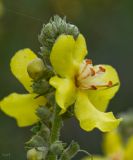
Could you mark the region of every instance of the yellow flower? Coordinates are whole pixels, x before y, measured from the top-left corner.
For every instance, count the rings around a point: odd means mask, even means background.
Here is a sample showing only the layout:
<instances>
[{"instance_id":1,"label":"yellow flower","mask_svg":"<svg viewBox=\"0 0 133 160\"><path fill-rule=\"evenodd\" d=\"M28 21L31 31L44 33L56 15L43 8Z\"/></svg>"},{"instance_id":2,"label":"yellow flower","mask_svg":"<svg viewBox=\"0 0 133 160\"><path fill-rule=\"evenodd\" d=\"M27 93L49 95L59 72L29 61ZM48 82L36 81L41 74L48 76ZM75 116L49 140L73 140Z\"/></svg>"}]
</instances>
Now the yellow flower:
<instances>
[{"instance_id":1,"label":"yellow flower","mask_svg":"<svg viewBox=\"0 0 133 160\"><path fill-rule=\"evenodd\" d=\"M105 152L105 157L95 156L94 155L93 160L133 160L133 136L130 137L126 142L126 144L122 139L122 138L119 133L118 131L112 131L114 132L110 132L104 135L103 146L104 154ZM90 160L89 156L88 158L84 158L83 160Z\"/></svg>"},{"instance_id":2,"label":"yellow flower","mask_svg":"<svg viewBox=\"0 0 133 160\"><path fill-rule=\"evenodd\" d=\"M119 133L117 132L119 131L114 131L109 133L104 136L103 147L104 151L106 156L112 160L133 160L133 136L129 137L126 143L122 139Z\"/></svg>"},{"instance_id":3,"label":"yellow flower","mask_svg":"<svg viewBox=\"0 0 133 160\"><path fill-rule=\"evenodd\" d=\"M34 98L37 96L33 91L31 86L33 82L32 81L27 72L27 67L30 62L37 58L37 56L29 49L24 49L19 51L12 57L10 65L11 66L11 70L15 77L22 83L25 88L29 93L28 94L24 94L12 93L8 96L3 99L0 103L1 110L7 114L8 115L16 119L19 126L22 126L20 127L31 125L38 121L38 118L35 113L37 108L41 105L43 105L46 103L46 99L42 96L38 98Z\"/></svg>"},{"instance_id":4,"label":"yellow flower","mask_svg":"<svg viewBox=\"0 0 133 160\"><path fill-rule=\"evenodd\" d=\"M57 103L61 109L61 115L67 110L70 105L74 104L74 111L76 116L80 123L81 128L87 131L91 131L92 129L97 128L104 132L112 130L118 126L120 119L116 120L111 112L107 113L104 113L110 100L115 94L118 90L119 86L119 79L117 73L114 68L108 65L99 65L93 66L90 60L86 59L85 61L84 59L87 53L86 43L84 37L80 34L76 40L70 35L61 35L56 41L52 49L50 56L51 63L57 75L50 79L50 83L56 90L55 96Z\"/></svg>"}]
</instances>

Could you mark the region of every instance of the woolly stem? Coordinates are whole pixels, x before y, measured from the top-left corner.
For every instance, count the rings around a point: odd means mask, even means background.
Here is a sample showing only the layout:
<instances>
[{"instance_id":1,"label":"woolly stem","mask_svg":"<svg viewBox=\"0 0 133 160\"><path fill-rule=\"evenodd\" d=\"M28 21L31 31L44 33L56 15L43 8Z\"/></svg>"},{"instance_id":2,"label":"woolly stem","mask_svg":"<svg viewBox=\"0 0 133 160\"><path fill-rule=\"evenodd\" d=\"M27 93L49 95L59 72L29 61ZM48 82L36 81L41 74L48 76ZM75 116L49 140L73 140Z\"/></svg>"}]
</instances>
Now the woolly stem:
<instances>
[{"instance_id":1,"label":"woolly stem","mask_svg":"<svg viewBox=\"0 0 133 160\"><path fill-rule=\"evenodd\" d=\"M57 141L59 141L60 134L60 130L62 126L62 119L60 115L59 114L60 109L59 108L57 104L55 102L54 109L53 117L52 124L51 135L50 140L50 144L52 144ZM49 153L48 158L48 160L57 160L57 155L51 154L53 153Z\"/></svg>"}]
</instances>

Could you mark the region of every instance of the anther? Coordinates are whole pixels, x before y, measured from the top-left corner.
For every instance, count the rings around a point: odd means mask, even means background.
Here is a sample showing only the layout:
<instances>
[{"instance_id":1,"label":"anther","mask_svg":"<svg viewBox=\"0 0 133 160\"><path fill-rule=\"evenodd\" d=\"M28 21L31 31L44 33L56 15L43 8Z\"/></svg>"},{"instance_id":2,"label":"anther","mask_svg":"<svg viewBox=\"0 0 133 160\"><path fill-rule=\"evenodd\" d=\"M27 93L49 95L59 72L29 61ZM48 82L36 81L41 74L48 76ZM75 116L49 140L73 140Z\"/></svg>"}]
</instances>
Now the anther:
<instances>
[{"instance_id":1,"label":"anther","mask_svg":"<svg viewBox=\"0 0 133 160\"><path fill-rule=\"evenodd\" d=\"M91 59L87 59L85 60L86 64L92 64L92 60Z\"/></svg>"},{"instance_id":2,"label":"anther","mask_svg":"<svg viewBox=\"0 0 133 160\"><path fill-rule=\"evenodd\" d=\"M111 81L108 82L108 87L111 87L113 84L113 82Z\"/></svg>"},{"instance_id":3,"label":"anther","mask_svg":"<svg viewBox=\"0 0 133 160\"><path fill-rule=\"evenodd\" d=\"M91 88L95 90L97 90L97 87L95 85L91 85Z\"/></svg>"},{"instance_id":4,"label":"anther","mask_svg":"<svg viewBox=\"0 0 133 160\"><path fill-rule=\"evenodd\" d=\"M99 66L100 71L105 72L107 70L101 66Z\"/></svg>"}]
</instances>

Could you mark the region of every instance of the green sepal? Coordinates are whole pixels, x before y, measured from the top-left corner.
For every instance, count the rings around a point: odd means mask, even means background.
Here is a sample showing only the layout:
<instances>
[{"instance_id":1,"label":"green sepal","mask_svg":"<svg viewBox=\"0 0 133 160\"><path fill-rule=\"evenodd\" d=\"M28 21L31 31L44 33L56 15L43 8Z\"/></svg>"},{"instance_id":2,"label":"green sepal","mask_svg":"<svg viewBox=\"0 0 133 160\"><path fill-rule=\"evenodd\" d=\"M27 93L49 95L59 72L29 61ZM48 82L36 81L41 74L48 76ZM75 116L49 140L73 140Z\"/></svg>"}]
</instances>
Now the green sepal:
<instances>
[{"instance_id":1,"label":"green sepal","mask_svg":"<svg viewBox=\"0 0 133 160\"><path fill-rule=\"evenodd\" d=\"M47 124L51 123L52 112L50 110L47 106L43 106L39 107L36 111L36 115L41 119L42 123L43 121L46 125Z\"/></svg>"},{"instance_id":2,"label":"green sepal","mask_svg":"<svg viewBox=\"0 0 133 160\"><path fill-rule=\"evenodd\" d=\"M53 70L49 67L44 73L44 76L47 81L49 81L49 80L53 75L54 77L54 73L55 74Z\"/></svg>"},{"instance_id":3,"label":"green sepal","mask_svg":"<svg viewBox=\"0 0 133 160\"><path fill-rule=\"evenodd\" d=\"M44 147L39 147L37 148L36 148L38 155L38 156L37 160L45 160L48 153L48 148Z\"/></svg>"},{"instance_id":4,"label":"green sepal","mask_svg":"<svg viewBox=\"0 0 133 160\"><path fill-rule=\"evenodd\" d=\"M52 87L49 85L48 81L44 80L46 79L40 79L42 80L35 81L32 86L33 90L33 92L39 94L39 95L43 95L49 92L49 91Z\"/></svg>"},{"instance_id":5,"label":"green sepal","mask_svg":"<svg viewBox=\"0 0 133 160\"><path fill-rule=\"evenodd\" d=\"M36 134L44 138L44 140L48 142L49 141L50 133L50 129L43 123L39 122L39 123L32 127L31 131L35 134Z\"/></svg>"},{"instance_id":6,"label":"green sepal","mask_svg":"<svg viewBox=\"0 0 133 160\"><path fill-rule=\"evenodd\" d=\"M35 135L39 130L40 132L41 124L41 123L39 122L31 128L31 133L32 131Z\"/></svg>"},{"instance_id":7,"label":"green sepal","mask_svg":"<svg viewBox=\"0 0 133 160\"><path fill-rule=\"evenodd\" d=\"M79 144L76 142L72 141L70 145L64 150L60 158L60 160L70 160L79 152L80 148Z\"/></svg>"},{"instance_id":8,"label":"green sepal","mask_svg":"<svg viewBox=\"0 0 133 160\"><path fill-rule=\"evenodd\" d=\"M50 106L48 107L52 106L52 109L55 104L55 99L54 94L56 93L52 92L51 92L45 95L45 97L46 97L48 101L47 106Z\"/></svg>"},{"instance_id":9,"label":"green sepal","mask_svg":"<svg viewBox=\"0 0 133 160\"><path fill-rule=\"evenodd\" d=\"M49 146L50 131L50 129L43 123L42 123L40 131L38 133L39 136L43 137L43 138L45 141L45 143L46 141Z\"/></svg>"},{"instance_id":10,"label":"green sepal","mask_svg":"<svg viewBox=\"0 0 133 160\"><path fill-rule=\"evenodd\" d=\"M45 147L48 147L46 142L45 141L43 137L42 139L42 137L38 135L34 135L31 139L30 141L26 142L26 147L27 149L30 148Z\"/></svg>"},{"instance_id":11,"label":"green sepal","mask_svg":"<svg viewBox=\"0 0 133 160\"><path fill-rule=\"evenodd\" d=\"M68 109L62 116L62 118L63 120L71 118L74 116L74 105L71 105Z\"/></svg>"},{"instance_id":12,"label":"green sepal","mask_svg":"<svg viewBox=\"0 0 133 160\"><path fill-rule=\"evenodd\" d=\"M64 148L66 144L65 144L60 141L56 141L52 144L51 144L50 148L50 152L51 152L56 155L60 155L64 149Z\"/></svg>"},{"instance_id":13,"label":"green sepal","mask_svg":"<svg viewBox=\"0 0 133 160\"><path fill-rule=\"evenodd\" d=\"M45 160L47 155L48 151L46 147L39 147L37 148L33 148L29 150L28 149L27 156L27 160Z\"/></svg>"}]
</instances>

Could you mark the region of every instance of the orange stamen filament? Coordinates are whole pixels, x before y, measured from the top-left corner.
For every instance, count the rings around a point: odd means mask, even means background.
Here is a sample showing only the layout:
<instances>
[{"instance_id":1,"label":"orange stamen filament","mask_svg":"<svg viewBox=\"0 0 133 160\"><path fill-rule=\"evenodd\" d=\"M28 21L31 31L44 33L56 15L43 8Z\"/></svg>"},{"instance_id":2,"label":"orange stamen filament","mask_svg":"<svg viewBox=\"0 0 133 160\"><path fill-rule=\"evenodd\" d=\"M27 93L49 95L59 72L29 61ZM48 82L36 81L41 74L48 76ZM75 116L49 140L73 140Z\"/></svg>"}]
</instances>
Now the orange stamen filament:
<instances>
[{"instance_id":1,"label":"orange stamen filament","mask_svg":"<svg viewBox=\"0 0 133 160\"><path fill-rule=\"evenodd\" d=\"M104 87L110 88L114 86L116 86L116 84L113 85L112 81L109 81L108 84L100 85L90 85L92 86L87 85L89 86L81 85L81 88L88 89L92 89L96 90L102 88L106 88Z\"/></svg>"},{"instance_id":2,"label":"orange stamen filament","mask_svg":"<svg viewBox=\"0 0 133 160\"><path fill-rule=\"evenodd\" d=\"M76 82L77 86L81 88L82 89L88 89L92 90L103 89L101 88L105 89L110 88L117 85L118 84L114 84L112 83L114 82L110 81L106 83L105 84L99 81L97 85L96 82L97 84L96 78L97 80L99 76L103 76L101 75L103 74L107 71L106 70L103 66L100 65L97 69L97 67L93 67L92 62L92 60L88 59L86 59L82 65L80 73L76 76Z\"/></svg>"}]
</instances>

